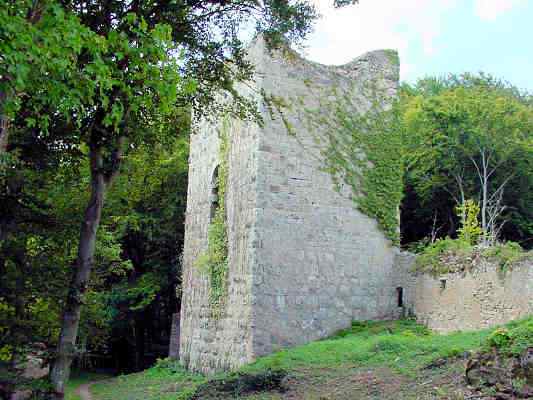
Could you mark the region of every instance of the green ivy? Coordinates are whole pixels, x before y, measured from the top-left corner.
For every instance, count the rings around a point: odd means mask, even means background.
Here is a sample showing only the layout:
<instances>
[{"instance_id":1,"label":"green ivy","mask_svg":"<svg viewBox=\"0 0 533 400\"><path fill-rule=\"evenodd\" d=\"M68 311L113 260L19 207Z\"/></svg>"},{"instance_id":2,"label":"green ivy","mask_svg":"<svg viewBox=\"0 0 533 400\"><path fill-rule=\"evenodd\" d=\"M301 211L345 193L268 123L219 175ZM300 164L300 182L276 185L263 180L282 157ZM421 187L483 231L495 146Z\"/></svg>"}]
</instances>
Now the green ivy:
<instances>
[{"instance_id":1,"label":"green ivy","mask_svg":"<svg viewBox=\"0 0 533 400\"><path fill-rule=\"evenodd\" d=\"M521 262L532 257L533 255L533 251L526 251L517 243L509 241L505 243L497 243L483 250L483 256L490 260L496 261L504 272Z\"/></svg>"},{"instance_id":2,"label":"green ivy","mask_svg":"<svg viewBox=\"0 0 533 400\"><path fill-rule=\"evenodd\" d=\"M354 112L358 109L347 96L338 97L334 92L335 100L322 105L318 111L311 111L312 126L325 133L318 135L318 141L325 139L325 148L322 152L325 162L325 170L331 174L336 188L340 190L341 182L351 187L356 207L365 214L376 219L383 232L395 245L399 245L399 225L398 208L403 195L403 181L404 169L402 153L402 131L397 108L383 109L384 99L375 94L371 95L372 105L366 113Z\"/></svg>"},{"instance_id":3,"label":"green ivy","mask_svg":"<svg viewBox=\"0 0 533 400\"><path fill-rule=\"evenodd\" d=\"M413 272L423 272L428 273L436 277L443 274L456 272L466 270L472 268L472 262L476 249L469 241L462 239L452 239L447 237L442 239L438 239L434 242L427 245L417 256L413 270Z\"/></svg>"},{"instance_id":4,"label":"green ivy","mask_svg":"<svg viewBox=\"0 0 533 400\"><path fill-rule=\"evenodd\" d=\"M492 246L486 248L479 246L474 246L469 240L462 238L453 239L446 237L429 244L418 253L414 267L414 272L424 272L432 274L433 276L473 269L483 260L498 264L500 268L500 272L504 273L511 269L518 264L533 257L533 252L522 249L520 245L514 242L498 243Z\"/></svg>"},{"instance_id":5,"label":"green ivy","mask_svg":"<svg viewBox=\"0 0 533 400\"><path fill-rule=\"evenodd\" d=\"M227 225L225 197L226 193L229 166L228 161L229 150L230 148L228 131L229 120L223 119L223 128L220 134L220 147L219 151L220 163L218 171L217 183L218 187L218 206L210 223L208 230L208 246L207 251L201 254L197 260L197 267L208 275L209 282L209 301L212 308L213 317L217 318L221 315L225 302L227 287L228 259L228 248Z\"/></svg>"},{"instance_id":6,"label":"green ivy","mask_svg":"<svg viewBox=\"0 0 533 400\"><path fill-rule=\"evenodd\" d=\"M272 120L276 120L276 115L279 115L285 127L288 134L295 137L296 133L294 127L288 118L286 114L286 110L292 111L292 104L288 103L283 97L277 96L271 94L267 94L262 88L261 91L261 95L263 99L270 116Z\"/></svg>"},{"instance_id":7,"label":"green ivy","mask_svg":"<svg viewBox=\"0 0 533 400\"><path fill-rule=\"evenodd\" d=\"M388 49L384 50L384 52L387 57L389 61L392 65L399 66L400 62L398 54L398 52L394 50Z\"/></svg>"}]
</instances>

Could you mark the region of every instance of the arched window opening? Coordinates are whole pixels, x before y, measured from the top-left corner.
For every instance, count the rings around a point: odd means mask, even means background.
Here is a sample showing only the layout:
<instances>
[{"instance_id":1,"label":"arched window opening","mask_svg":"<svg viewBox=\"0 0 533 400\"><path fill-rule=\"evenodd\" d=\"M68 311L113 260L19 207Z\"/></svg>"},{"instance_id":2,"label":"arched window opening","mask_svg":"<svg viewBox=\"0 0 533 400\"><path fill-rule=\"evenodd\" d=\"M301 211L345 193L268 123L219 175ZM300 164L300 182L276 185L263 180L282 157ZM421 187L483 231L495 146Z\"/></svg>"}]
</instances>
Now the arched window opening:
<instances>
[{"instance_id":1,"label":"arched window opening","mask_svg":"<svg viewBox=\"0 0 533 400\"><path fill-rule=\"evenodd\" d=\"M214 218L216 212L219 207L219 166L215 166L217 167L214 169L211 181L210 205L210 221Z\"/></svg>"}]
</instances>

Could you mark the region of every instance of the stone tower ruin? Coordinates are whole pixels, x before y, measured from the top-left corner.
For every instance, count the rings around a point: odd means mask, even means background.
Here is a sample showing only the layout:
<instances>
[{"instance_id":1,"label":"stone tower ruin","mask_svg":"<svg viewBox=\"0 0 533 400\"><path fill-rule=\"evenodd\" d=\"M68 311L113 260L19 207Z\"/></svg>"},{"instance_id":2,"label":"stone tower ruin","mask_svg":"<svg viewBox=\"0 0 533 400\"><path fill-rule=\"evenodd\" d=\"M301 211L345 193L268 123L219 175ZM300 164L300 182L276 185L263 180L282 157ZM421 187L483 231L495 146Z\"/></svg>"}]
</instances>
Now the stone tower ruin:
<instances>
[{"instance_id":1,"label":"stone tower ruin","mask_svg":"<svg viewBox=\"0 0 533 400\"><path fill-rule=\"evenodd\" d=\"M336 86L338 95L348 95L357 106L352 112L364 111L371 105L362 88L370 83L385 93L385 102L391 102L397 94L399 71L396 53L387 50L368 53L343 66L333 67L310 62L291 52L270 52L260 38L249 48L249 56L256 67L255 80L239 90L257 100L265 124L232 120L200 123L191 138L189 180L183 268L180 351L181 362L191 369L204 372L233 369L282 347L302 344L325 337L357 320L396 318L402 311L401 291L405 258L384 234L375 220L356 209L347 188L336 189L320 158L320 145L309 131L301 110L318 106L318 95ZM219 172L222 131L227 135L228 148L227 161L228 171L225 196L228 261L223 308L219 315L214 315L210 301L210 277L195 264L208 245L208 229L219 200L216 180ZM281 99L286 103L298 99L278 113L273 112L269 99Z\"/></svg>"}]
</instances>

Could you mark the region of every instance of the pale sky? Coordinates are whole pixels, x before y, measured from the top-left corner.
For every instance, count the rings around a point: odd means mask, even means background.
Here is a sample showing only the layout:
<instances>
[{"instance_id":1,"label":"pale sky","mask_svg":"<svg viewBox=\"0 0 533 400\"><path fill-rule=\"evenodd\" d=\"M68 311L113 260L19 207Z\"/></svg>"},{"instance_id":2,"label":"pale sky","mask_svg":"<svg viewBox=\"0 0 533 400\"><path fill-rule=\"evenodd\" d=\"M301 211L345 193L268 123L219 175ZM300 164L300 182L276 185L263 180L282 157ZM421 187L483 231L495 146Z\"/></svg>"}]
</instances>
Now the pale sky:
<instances>
[{"instance_id":1,"label":"pale sky","mask_svg":"<svg viewBox=\"0 0 533 400\"><path fill-rule=\"evenodd\" d=\"M315 30L306 43L305 57L324 64L343 64L367 51L386 48L397 49L400 56L402 80L412 81L427 75L441 75L451 72L455 73L484 71L506 80L523 89L533 91L533 0L360 0L358 5L336 10L331 5L334 0L314 0L323 16L316 25Z\"/></svg>"}]
</instances>

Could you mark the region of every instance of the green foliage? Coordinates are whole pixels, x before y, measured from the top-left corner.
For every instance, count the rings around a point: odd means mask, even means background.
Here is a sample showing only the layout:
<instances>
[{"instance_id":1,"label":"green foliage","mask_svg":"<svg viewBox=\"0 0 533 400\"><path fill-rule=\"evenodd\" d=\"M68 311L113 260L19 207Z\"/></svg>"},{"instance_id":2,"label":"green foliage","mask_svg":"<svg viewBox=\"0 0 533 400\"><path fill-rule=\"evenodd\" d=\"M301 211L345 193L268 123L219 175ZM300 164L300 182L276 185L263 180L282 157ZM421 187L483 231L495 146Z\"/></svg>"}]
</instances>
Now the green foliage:
<instances>
[{"instance_id":1,"label":"green foliage","mask_svg":"<svg viewBox=\"0 0 533 400\"><path fill-rule=\"evenodd\" d=\"M389 333L387 334L397 334L421 336L425 336L431 334L431 331L423 325L416 324L413 320L406 319L397 321L393 324L383 324L370 321L353 321L351 327L347 329L339 331L327 340L332 340L336 338L344 338L351 335L358 335L358 336L370 338L374 335Z\"/></svg>"},{"instance_id":2,"label":"green foliage","mask_svg":"<svg viewBox=\"0 0 533 400\"><path fill-rule=\"evenodd\" d=\"M0 113L9 120L14 119L21 106L23 99L30 102L34 111L44 111L50 106L55 107L67 117L72 109L82 113L82 99L79 92L72 90L71 82L79 77L76 72L76 66L79 55L87 49L86 44L96 40L96 35L82 25L76 16L66 11L55 1L32 2L27 0L15 1L2 0L0 10L0 51L2 58L0 65L0 92L2 96L0 103ZM45 113L34 113L24 117L24 124L29 127L40 127L46 131L51 117Z\"/></svg>"},{"instance_id":3,"label":"green foliage","mask_svg":"<svg viewBox=\"0 0 533 400\"><path fill-rule=\"evenodd\" d=\"M161 372L165 373L169 372L173 374L177 373L181 373L185 372L179 361L174 359L168 358L162 359L157 359L156 364L151 368L156 372Z\"/></svg>"},{"instance_id":4,"label":"green foliage","mask_svg":"<svg viewBox=\"0 0 533 400\"><path fill-rule=\"evenodd\" d=\"M459 240L464 241L472 245L477 244L479 239L482 234L482 230L479 224L478 216L480 211L479 205L472 200L466 200L464 203L456 207L456 211L459 216L461 216L461 226L458 231L459 235Z\"/></svg>"},{"instance_id":5,"label":"green foliage","mask_svg":"<svg viewBox=\"0 0 533 400\"><path fill-rule=\"evenodd\" d=\"M93 386L93 392L102 400L125 398L135 400L190 399L202 384L206 387L218 387L219 382L233 382L235 377L268 375L268 371L285 370L289 375L305 377L317 375L334 374L348 370L368 370L374 368L391 368L401 374L416 378L420 376L421 370L437 360L457 357L468 351L474 351L484 347L497 335L500 328L473 332L460 332L444 335L435 334L411 320L376 322L370 321L354 322L351 328L341 332L331 338L280 351L259 359L254 363L246 366L234 373L222 373L210 380L204 377L183 371L174 361L168 360L159 361L156 366L142 373L120 377ZM501 348L518 355L525 347L532 344L532 318L509 323L505 329L511 339ZM212 398L228 398L227 393L215 390ZM271 393L267 391L257 393L268 398ZM236 395L231 398L249 398Z\"/></svg>"},{"instance_id":6,"label":"green foliage","mask_svg":"<svg viewBox=\"0 0 533 400\"><path fill-rule=\"evenodd\" d=\"M475 267L474 263L474 259L484 259L490 261L496 261L499 265L502 271L506 271L518 263L531 257L533 253L524 251L521 246L513 242L501 243L497 243L489 247L481 247L472 245L468 240L462 239L452 239L448 238L438 239L434 242L423 247L416 258L414 267L415 271L428 272L435 275L439 275L445 273L467 270Z\"/></svg>"},{"instance_id":7,"label":"green foliage","mask_svg":"<svg viewBox=\"0 0 533 400\"><path fill-rule=\"evenodd\" d=\"M417 370L437 359L444 358L479 347L482 339L488 335L487 331L464 333L456 333L448 335L439 335L428 332L426 328L418 326L414 321L405 320L390 322L366 322L363 326L357 324L354 332L342 337L335 337L295 348L281 351L282 357L281 367L290 372L302 368L308 370L312 368L332 368L349 365L356 367L388 366L402 373L410 375L416 374ZM268 368L274 356L280 359L278 354L261 358L255 363L242 369L249 372Z\"/></svg>"},{"instance_id":8,"label":"green foliage","mask_svg":"<svg viewBox=\"0 0 533 400\"><path fill-rule=\"evenodd\" d=\"M352 100L345 96L335 101L322 104L320 109L309 113L314 126L318 132L324 131L325 139L317 132L317 140L324 140L326 145L323 155L325 160L325 168L332 176L336 186L340 191L341 183L347 184L351 188L355 205L364 213L376 219L386 236L396 244L399 244L399 223L398 208L403 195L403 157L402 130L398 120L398 108L384 109L384 100L377 90L369 90L369 95L373 102L371 109L362 114L352 111L357 109Z\"/></svg>"},{"instance_id":9,"label":"green foliage","mask_svg":"<svg viewBox=\"0 0 533 400\"><path fill-rule=\"evenodd\" d=\"M399 66L400 64L399 56L397 51L395 50L386 49L384 51L389 60L389 62L393 65Z\"/></svg>"},{"instance_id":10,"label":"green foliage","mask_svg":"<svg viewBox=\"0 0 533 400\"><path fill-rule=\"evenodd\" d=\"M508 346L511 341L511 338L508 329L504 328L499 328L492 332L489 336L486 341L489 346L499 348L503 348L504 346Z\"/></svg>"},{"instance_id":11,"label":"green foliage","mask_svg":"<svg viewBox=\"0 0 533 400\"><path fill-rule=\"evenodd\" d=\"M176 307L175 289L180 275L179 250L183 242L183 223L187 185L188 155L188 115L184 112L171 127L157 126L153 135L163 136L165 128L171 132L164 144L140 146L129 153L127 161L107 198L107 205L97 237L94 273L84 300L78 345L80 351L108 353L117 337L125 337L133 344L135 319L141 317L148 322L145 326L147 342L158 340L159 331L150 330L150 324L170 324L170 314ZM4 336L0 333L0 348L5 344L16 350L25 343L38 341L53 346L58 337L62 303L65 296L65 282L69 282L76 254L83 206L87 199L86 186L89 182L89 172L84 160L76 166L67 163L53 174L47 169L34 174L31 170L25 189L31 190L32 202L28 202L25 192L20 198L23 212L31 207L32 213L13 214L22 220L17 223L17 230L6 237L0 244L0 260L5 260L4 269L0 277L0 291L9 305L21 304L17 313L6 315L5 325L7 330ZM9 199L2 198L3 204L11 204Z\"/></svg>"},{"instance_id":12,"label":"green foliage","mask_svg":"<svg viewBox=\"0 0 533 400\"><path fill-rule=\"evenodd\" d=\"M38 338L56 338L59 334L60 309L57 304L53 304L52 300L45 298L36 298L33 302L28 304L27 308L28 312L28 317L32 322L32 333Z\"/></svg>"},{"instance_id":13,"label":"green foliage","mask_svg":"<svg viewBox=\"0 0 533 400\"><path fill-rule=\"evenodd\" d=\"M429 244L417 257L415 263L415 270L427 272L438 275L449 272L453 272L455 268L466 268L471 265L471 260L467 260L475 248L467 241L456 239L445 238L443 239L438 239L433 243ZM461 261L466 261L467 265L460 263L458 265L455 263L457 259ZM453 259L454 263L450 263Z\"/></svg>"},{"instance_id":14,"label":"green foliage","mask_svg":"<svg viewBox=\"0 0 533 400\"><path fill-rule=\"evenodd\" d=\"M498 328L491 333L485 340L484 346L490 348L495 348L503 354L514 356L520 356L528 348L533 347L533 318L530 317L518 322L513 322L504 327Z\"/></svg>"},{"instance_id":15,"label":"green foliage","mask_svg":"<svg viewBox=\"0 0 533 400\"><path fill-rule=\"evenodd\" d=\"M498 243L488 248L483 251L483 256L487 258L492 260L496 260L499 264L502 270L506 270L525 259L532 256L532 252L526 252L518 243L510 242L504 243Z\"/></svg>"},{"instance_id":16,"label":"green foliage","mask_svg":"<svg viewBox=\"0 0 533 400\"><path fill-rule=\"evenodd\" d=\"M76 393L77 388L82 385L100 381L111 378L111 376L105 374L97 373L84 372L78 373L73 373L68 382L65 389L65 400L83 400Z\"/></svg>"},{"instance_id":17,"label":"green foliage","mask_svg":"<svg viewBox=\"0 0 533 400\"><path fill-rule=\"evenodd\" d=\"M271 119L275 121L277 114L281 118L286 130L289 135L294 136L295 134L294 128L289 120L286 115L286 110L292 110L292 105L286 101L283 97L276 96L271 94L267 94L262 88L261 90L261 95L269 113Z\"/></svg>"},{"instance_id":18,"label":"green foliage","mask_svg":"<svg viewBox=\"0 0 533 400\"><path fill-rule=\"evenodd\" d=\"M452 75L447 78L425 78L411 86L404 84L401 91L402 121L405 131L406 198L402 207L402 236L407 243L430 235L433 228L438 229L438 236L456 236L458 224L454 209L467 198L479 199L481 207L483 198L482 183L480 177L483 173L483 159L487 168L487 198L498 198L497 190L503 190L501 202L505 207L496 224L507 221L500 232L502 240L520 241L529 246L529 239L533 233L530 229L533 218L532 195L533 176L530 165L533 159L531 140L533 107L530 96L522 93L517 89L487 75ZM483 221L483 206L479 220Z\"/></svg>"},{"instance_id":19,"label":"green foliage","mask_svg":"<svg viewBox=\"0 0 533 400\"><path fill-rule=\"evenodd\" d=\"M210 223L208 230L208 247L206 252L201 254L197 259L196 264L199 269L207 274L210 286L209 297L213 315L217 318L221 315L224 305L227 288L228 254L227 221L225 198L226 193L229 167L228 160L230 148L228 119L223 119L223 128L220 134L220 139L218 175L216 184L218 188L218 206L214 211L214 215Z\"/></svg>"},{"instance_id":20,"label":"green foliage","mask_svg":"<svg viewBox=\"0 0 533 400\"><path fill-rule=\"evenodd\" d=\"M2 345L4 346L0 347L0 362L7 362L11 360L13 353L13 346L9 345Z\"/></svg>"},{"instance_id":21,"label":"green foliage","mask_svg":"<svg viewBox=\"0 0 533 400\"><path fill-rule=\"evenodd\" d=\"M9 123L8 154L0 153L0 270L0 288L6 303L13 307L1 335L0 348L11 349L29 341L39 340L53 346L57 340L58 324L65 297L73 301L75 312L83 304L80 347L91 350L103 348L111 332L132 342L132 335L143 335L143 319L166 318L176 309L175 288L179 283L179 247L183 242L182 226L186 187L187 144L176 146L175 135L188 131L178 113L189 114L193 108L200 117L227 110L240 118L255 118L258 114L254 101L241 97L232 84L249 79L253 68L245 58L238 32L253 19L258 32L265 32L268 36L298 41L306 35L317 15L313 6L304 1L289 2L248 0L228 3L228 7L206 2L129 2L110 0L102 7L88 7L85 1L29 1L1 0L0 5L0 117ZM106 201L99 228L99 209L88 212L96 226L96 251L93 256L93 238L79 244L79 232L90 191ZM83 265L94 266L86 295L81 295L80 287L67 288L73 272L81 271ZM213 285L221 288L223 271L213 270ZM77 248L89 249L76 265ZM231 101L219 102L221 92L231 96ZM210 236L224 235L221 231Z\"/></svg>"},{"instance_id":22,"label":"green foliage","mask_svg":"<svg viewBox=\"0 0 533 400\"><path fill-rule=\"evenodd\" d=\"M189 400L198 386L206 381L205 377L201 375L188 372L180 366L178 361L166 359L162 360L158 360L155 366L143 372L134 374L120 376L111 380L103 381L92 386L91 391L96 398L100 400L113 400L117 399L140 400Z\"/></svg>"}]
</instances>

